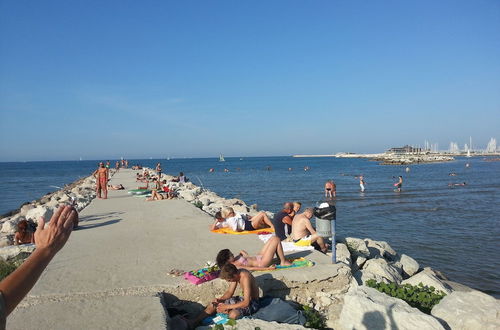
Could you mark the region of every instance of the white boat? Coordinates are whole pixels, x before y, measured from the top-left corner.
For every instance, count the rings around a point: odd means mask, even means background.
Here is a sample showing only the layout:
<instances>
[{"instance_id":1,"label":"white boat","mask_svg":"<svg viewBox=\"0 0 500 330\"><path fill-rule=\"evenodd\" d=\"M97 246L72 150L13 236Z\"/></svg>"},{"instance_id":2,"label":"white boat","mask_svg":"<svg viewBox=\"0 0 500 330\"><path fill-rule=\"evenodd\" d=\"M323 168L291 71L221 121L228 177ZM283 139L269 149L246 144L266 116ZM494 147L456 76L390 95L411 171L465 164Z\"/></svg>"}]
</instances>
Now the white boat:
<instances>
[{"instance_id":1,"label":"white boat","mask_svg":"<svg viewBox=\"0 0 500 330\"><path fill-rule=\"evenodd\" d=\"M225 160L222 154L220 154L219 159L220 162L224 162Z\"/></svg>"}]
</instances>

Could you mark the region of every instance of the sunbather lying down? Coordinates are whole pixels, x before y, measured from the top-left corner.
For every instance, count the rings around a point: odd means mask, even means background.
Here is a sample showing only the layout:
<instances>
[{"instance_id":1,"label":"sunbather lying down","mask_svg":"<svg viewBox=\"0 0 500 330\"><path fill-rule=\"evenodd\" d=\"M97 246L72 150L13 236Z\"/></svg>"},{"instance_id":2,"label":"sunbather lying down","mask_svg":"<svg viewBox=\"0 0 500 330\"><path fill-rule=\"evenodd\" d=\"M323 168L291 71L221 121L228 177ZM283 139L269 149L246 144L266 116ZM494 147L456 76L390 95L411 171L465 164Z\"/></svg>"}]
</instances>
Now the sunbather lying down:
<instances>
[{"instance_id":1,"label":"sunbather lying down","mask_svg":"<svg viewBox=\"0 0 500 330\"><path fill-rule=\"evenodd\" d=\"M223 208L221 212L216 214L216 220L209 230L228 227L235 231L251 231L266 228L270 228L274 230L274 227L271 221L265 212L260 212L256 215L251 217L245 214L241 214L234 211L231 207Z\"/></svg>"},{"instance_id":2,"label":"sunbather lying down","mask_svg":"<svg viewBox=\"0 0 500 330\"><path fill-rule=\"evenodd\" d=\"M122 184L114 185L108 184L108 189L111 190L123 190L125 189L123 185Z\"/></svg>"},{"instance_id":3,"label":"sunbather lying down","mask_svg":"<svg viewBox=\"0 0 500 330\"><path fill-rule=\"evenodd\" d=\"M259 253L255 256L250 256L247 252L243 250L236 256L228 249L224 249L218 252L216 259L218 265L221 269L225 264L230 263L234 265L238 268L241 268L249 270L272 270L276 268L275 265L271 265L274 255L277 254L280 260L280 265L284 266L288 266L292 265L285 258L281 242L278 237L274 236L268 240Z\"/></svg>"}]
</instances>

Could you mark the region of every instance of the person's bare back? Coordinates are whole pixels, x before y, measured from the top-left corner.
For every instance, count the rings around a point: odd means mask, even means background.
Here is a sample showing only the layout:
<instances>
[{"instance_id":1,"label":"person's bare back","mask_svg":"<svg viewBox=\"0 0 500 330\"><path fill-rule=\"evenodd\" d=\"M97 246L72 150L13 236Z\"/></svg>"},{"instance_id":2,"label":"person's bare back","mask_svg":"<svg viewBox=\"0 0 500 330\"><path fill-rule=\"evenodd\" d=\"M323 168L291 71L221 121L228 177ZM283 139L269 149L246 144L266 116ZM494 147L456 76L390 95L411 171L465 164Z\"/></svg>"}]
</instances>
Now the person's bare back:
<instances>
[{"instance_id":1,"label":"person's bare back","mask_svg":"<svg viewBox=\"0 0 500 330\"><path fill-rule=\"evenodd\" d=\"M305 212L295 216L295 217L292 224L292 239L297 240L303 238L307 236L315 233L314 228L312 233L311 231L309 230L313 228L310 219L311 218L306 215L306 212Z\"/></svg>"}]
</instances>

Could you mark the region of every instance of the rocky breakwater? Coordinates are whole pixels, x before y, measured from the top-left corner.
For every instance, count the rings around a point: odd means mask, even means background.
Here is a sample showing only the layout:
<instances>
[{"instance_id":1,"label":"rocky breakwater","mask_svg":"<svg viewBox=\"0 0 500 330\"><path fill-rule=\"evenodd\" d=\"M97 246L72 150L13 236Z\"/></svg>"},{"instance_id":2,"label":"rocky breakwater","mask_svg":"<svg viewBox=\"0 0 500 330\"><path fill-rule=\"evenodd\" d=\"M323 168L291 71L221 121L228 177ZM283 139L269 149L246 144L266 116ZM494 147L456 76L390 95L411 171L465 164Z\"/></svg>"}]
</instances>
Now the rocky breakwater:
<instances>
[{"instance_id":1,"label":"rocky breakwater","mask_svg":"<svg viewBox=\"0 0 500 330\"><path fill-rule=\"evenodd\" d=\"M453 157L444 155L436 154L401 154L387 153L373 158L373 160L381 162L382 165L409 165L417 163L427 163L442 162L453 161L454 159Z\"/></svg>"},{"instance_id":2,"label":"rocky breakwater","mask_svg":"<svg viewBox=\"0 0 500 330\"><path fill-rule=\"evenodd\" d=\"M33 244L18 246L13 245L14 237L19 222L26 219L32 228L36 227L41 216L47 221L51 218L56 208L63 203L70 203L72 199L78 212L83 209L96 197L95 186L95 178L90 176L76 181L62 189L48 194L37 200L24 204L18 209L10 212L0 219L0 259L6 261L16 260L21 256L24 258L35 249Z\"/></svg>"},{"instance_id":3,"label":"rocky breakwater","mask_svg":"<svg viewBox=\"0 0 500 330\"><path fill-rule=\"evenodd\" d=\"M500 329L500 301L490 296L460 284L449 281L441 272L427 267L421 267L417 261L405 254L399 254L385 241L348 237L340 239L336 246L337 250L337 265L318 264L311 268L292 271L293 275L284 276L282 271L255 275L264 295L283 298L312 308L321 314L328 328L339 329L471 329ZM209 190L203 189L191 183L179 183L172 182L171 186L177 189L177 195L212 215L224 207L229 206L241 213L254 214L258 212L256 205L248 206L244 201L237 199L226 199ZM424 313L402 299L388 295L366 285L368 280L401 286L407 284L417 287L432 288L436 291L446 294L432 309L431 313ZM194 300L204 305L219 291L213 289L222 285L216 280L188 290L182 287L172 293L180 299ZM166 176L161 179L172 180L172 176Z\"/></svg>"}]
</instances>

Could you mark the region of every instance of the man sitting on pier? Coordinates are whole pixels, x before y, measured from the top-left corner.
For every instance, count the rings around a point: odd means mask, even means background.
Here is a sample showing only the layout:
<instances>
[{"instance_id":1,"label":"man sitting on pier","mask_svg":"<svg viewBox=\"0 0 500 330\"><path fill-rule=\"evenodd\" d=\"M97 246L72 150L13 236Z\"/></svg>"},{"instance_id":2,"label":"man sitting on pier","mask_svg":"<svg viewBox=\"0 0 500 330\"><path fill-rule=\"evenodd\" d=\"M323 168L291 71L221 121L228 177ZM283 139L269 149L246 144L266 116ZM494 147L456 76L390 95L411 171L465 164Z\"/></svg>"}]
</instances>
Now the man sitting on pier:
<instances>
[{"instance_id":1,"label":"man sitting on pier","mask_svg":"<svg viewBox=\"0 0 500 330\"><path fill-rule=\"evenodd\" d=\"M222 267L221 272L219 277L224 280L230 283L229 287L225 293L219 298L214 299L194 320L189 320L189 325L194 328L198 324L205 318L216 313L227 313L230 319L237 319L244 316L249 316L255 313L260 307L258 302L259 298L259 289L255 279L249 271L244 269L238 269L232 264L228 263ZM233 296L238 285L239 284L243 293L243 297L239 296Z\"/></svg>"},{"instance_id":2,"label":"man sitting on pier","mask_svg":"<svg viewBox=\"0 0 500 330\"><path fill-rule=\"evenodd\" d=\"M292 225L292 232L291 237L296 245L301 246L317 245L321 251L321 252L326 253L328 247L325 243L323 237L319 236L312 225L310 220L314 213L314 208L307 208L303 213L296 215L294 219Z\"/></svg>"},{"instance_id":3,"label":"man sitting on pier","mask_svg":"<svg viewBox=\"0 0 500 330\"><path fill-rule=\"evenodd\" d=\"M293 211L293 203L287 202L283 205L283 209L280 212L276 213L272 221L275 231L275 235L279 237L281 241L286 239L287 227L292 225L292 218L290 215Z\"/></svg>"}]
</instances>

